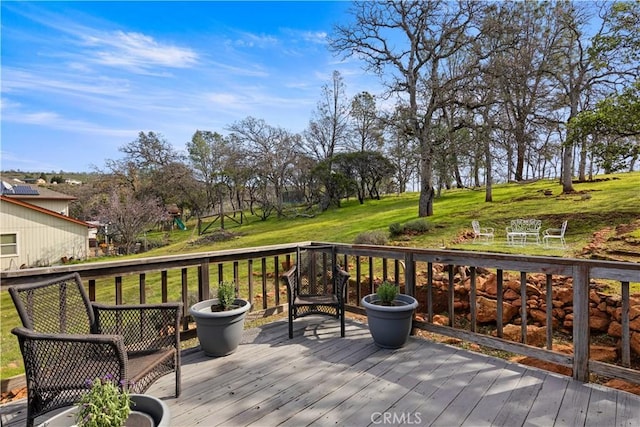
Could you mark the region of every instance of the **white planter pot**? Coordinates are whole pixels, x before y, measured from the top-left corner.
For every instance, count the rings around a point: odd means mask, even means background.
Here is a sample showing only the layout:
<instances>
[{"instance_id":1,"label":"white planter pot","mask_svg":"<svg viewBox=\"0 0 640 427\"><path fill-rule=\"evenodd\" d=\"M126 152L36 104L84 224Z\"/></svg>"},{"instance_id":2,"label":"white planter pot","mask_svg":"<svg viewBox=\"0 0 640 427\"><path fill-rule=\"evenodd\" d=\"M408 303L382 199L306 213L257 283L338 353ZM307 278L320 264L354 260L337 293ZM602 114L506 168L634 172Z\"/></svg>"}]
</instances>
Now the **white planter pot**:
<instances>
[{"instance_id":1,"label":"white planter pot","mask_svg":"<svg viewBox=\"0 0 640 427\"><path fill-rule=\"evenodd\" d=\"M377 304L378 298L376 294L371 294L364 297L361 302L366 310L369 329L376 345L382 348L387 348L394 349L402 347L408 339L411 330L414 312L418 305L417 300L411 296L404 294L398 294L393 302L397 305L389 306L385 306Z\"/></svg>"},{"instance_id":2,"label":"white planter pot","mask_svg":"<svg viewBox=\"0 0 640 427\"><path fill-rule=\"evenodd\" d=\"M207 356L217 357L228 355L236 350L242 338L246 314L251 306L247 300L239 299L234 300L234 305L240 306L238 308L226 311L216 312L211 312L211 305L218 305L218 299L210 299L194 304L190 309L190 313L196 322L197 334L201 347Z\"/></svg>"}]
</instances>

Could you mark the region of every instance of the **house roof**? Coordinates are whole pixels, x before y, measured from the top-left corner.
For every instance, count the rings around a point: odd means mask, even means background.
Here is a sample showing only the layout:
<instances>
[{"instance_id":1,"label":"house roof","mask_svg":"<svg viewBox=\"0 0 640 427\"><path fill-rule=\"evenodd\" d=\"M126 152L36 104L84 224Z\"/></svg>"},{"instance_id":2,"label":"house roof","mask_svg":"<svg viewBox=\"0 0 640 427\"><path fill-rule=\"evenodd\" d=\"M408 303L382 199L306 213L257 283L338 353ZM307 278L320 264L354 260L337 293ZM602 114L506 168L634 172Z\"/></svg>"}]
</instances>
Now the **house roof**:
<instances>
[{"instance_id":1,"label":"house roof","mask_svg":"<svg viewBox=\"0 0 640 427\"><path fill-rule=\"evenodd\" d=\"M0 201L9 203L29 209L48 215L67 221L80 225L87 226L85 227L96 228L93 224L63 215L54 211L34 205L19 199L11 197L8 197L4 195L0 195Z\"/></svg>"},{"instance_id":2,"label":"house roof","mask_svg":"<svg viewBox=\"0 0 640 427\"><path fill-rule=\"evenodd\" d=\"M2 195L10 198L26 200L32 199L55 200L76 200L76 197L54 191L42 186L32 185L20 182L11 182L2 180L1 187Z\"/></svg>"}]
</instances>

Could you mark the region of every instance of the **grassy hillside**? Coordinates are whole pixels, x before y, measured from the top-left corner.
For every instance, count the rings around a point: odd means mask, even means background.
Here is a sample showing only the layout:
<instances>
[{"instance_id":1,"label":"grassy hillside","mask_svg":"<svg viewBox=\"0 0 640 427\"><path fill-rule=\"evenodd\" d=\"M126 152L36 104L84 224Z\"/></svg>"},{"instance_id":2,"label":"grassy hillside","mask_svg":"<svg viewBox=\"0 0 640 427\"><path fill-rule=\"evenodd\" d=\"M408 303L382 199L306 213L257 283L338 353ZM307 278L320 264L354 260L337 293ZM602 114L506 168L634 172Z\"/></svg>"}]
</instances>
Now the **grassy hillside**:
<instances>
[{"instance_id":1,"label":"grassy hillside","mask_svg":"<svg viewBox=\"0 0 640 427\"><path fill-rule=\"evenodd\" d=\"M640 172L598 177L598 181L575 184L576 194L562 195L561 185L557 181L541 180L533 182L496 185L493 192L493 202L486 203L484 189L455 189L443 192L442 196L434 201L434 215L425 219L434 227L429 233L390 243L409 246L459 249L561 256L579 256L586 245L590 242L595 231L640 219ZM249 216L241 226L231 221L225 221L226 229L238 235L234 240L215 243L199 243L199 237L195 231L195 222L187 223L188 231L173 230L169 235L170 245L149 252L144 256L149 256L255 246L309 240L330 241L352 243L357 235L365 231L376 230L388 232L390 223L403 223L417 218L419 193L406 193L401 195L388 195L379 200L367 200L363 206L355 200L346 200L341 208L327 211L312 218L279 219L274 217L264 222ZM563 220L568 220L567 242L569 247L565 250L549 250L532 245L523 248L506 246L504 229L512 220L521 217L542 219L542 229L560 226ZM495 227L496 239L493 245L472 244L470 240L464 241L461 237L471 230L472 219L478 219L483 227ZM159 238L160 233L148 233L153 238ZM545 196L545 190L551 190L552 196Z\"/></svg>"}]
</instances>

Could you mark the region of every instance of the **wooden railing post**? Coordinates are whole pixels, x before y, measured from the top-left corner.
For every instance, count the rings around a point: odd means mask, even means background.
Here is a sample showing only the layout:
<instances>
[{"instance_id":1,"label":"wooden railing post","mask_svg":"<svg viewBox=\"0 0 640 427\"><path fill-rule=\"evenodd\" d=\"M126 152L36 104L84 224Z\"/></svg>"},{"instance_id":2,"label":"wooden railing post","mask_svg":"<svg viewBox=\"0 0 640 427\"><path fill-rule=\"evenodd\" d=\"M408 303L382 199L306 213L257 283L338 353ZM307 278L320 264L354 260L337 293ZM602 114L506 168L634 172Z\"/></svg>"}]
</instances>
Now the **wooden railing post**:
<instances>
[{"instance_id":1,"label":"wooden railing post","mask_svg":"<svg viewBox=\"0 0 640 427\"><path fill-rule=\"evenodd\" d=\"M574 272L573 277L573 343L574 347L573 370L573 378L578 381L585 382L589 382L589 343L590 339L589 320L589 271L587 266L579 265L573 268Z\"/></svg>"},{"instance_id":2,"label":"wooden railing post","mask_svg":"<svg viewBox=\"0 0 640 427\"><path fill-rule=\"evenodd\" d=\"M405 292L409 295L416 297L416 282L415 263L413 257L411 253L406 253L404 258L405 272ZM396 273L398 270L398 262L396 262Z\"/></svg>"},{"instance_id":3,"label":"wooden railing post","mask_svg":"<svg viewBox=\"0 0 640 427\"><path fill-rule=\"evenodd\" d=\"M198 269L198 274L199 294L200 300L210 299L210 296L209 261L207 260L201 263Z\"/></svg>"}]
</instances>

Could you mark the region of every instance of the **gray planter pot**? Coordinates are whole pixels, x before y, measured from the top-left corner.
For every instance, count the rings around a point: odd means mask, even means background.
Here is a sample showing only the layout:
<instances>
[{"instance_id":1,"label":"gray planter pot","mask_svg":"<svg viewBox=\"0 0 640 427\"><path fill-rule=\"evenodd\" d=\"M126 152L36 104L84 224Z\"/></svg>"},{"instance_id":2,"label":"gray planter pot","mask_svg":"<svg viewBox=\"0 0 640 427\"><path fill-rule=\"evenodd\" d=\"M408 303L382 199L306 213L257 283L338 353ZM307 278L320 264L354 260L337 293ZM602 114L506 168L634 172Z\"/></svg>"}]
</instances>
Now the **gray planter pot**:
<instances>
[{"instance_id":1,"label":"gray planter pot","mask_svg":"<svg viewBox=\"0 0 640 427\"><path fill-rule=\"evenodd\" d=\"M129 394L132 402L130 415L125 424L125 427L169 427L171 418L168 406L161 400L152 396L144 394ZM75 406L53 416L43 423L37 427L62 427L75 426L76 410Z\"/></svg>"},{"instance_id":2,"label":"gray planter pot","mask_svg":"<svg viewBox=\"0 0 640 427\"><path fill-rule=\"evenodd\" d=\"M378 298L376 294L371 294L364 297L361 301L366 310L369 329L376 345L382 348L396 349L402 347L406 342L411 331L413 317L414 311L418 306L417 300L411 296L404 294L398 294L394 302L397 304L393 306L384 306L376 304Z\"/></svg>"},{"instance_id":3,"label":"gray planter pot","mask_svg":"<svg viewBox=\"0 0 640 427\"><path fill-rule=\"evenodd\" d=\"M201 347L207 356L217 357L228 355L236 350L242 338L246 313L250 309L251 305L248 301L241 299L235 299L234 304L240 306L236 309L220 312L212 312L210 306L218 304L218 299L210 299L193 304L190 309L190 313L196 322L197 334Z\"/></svg>"}]
</instances>

